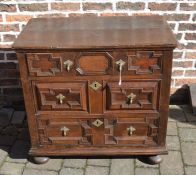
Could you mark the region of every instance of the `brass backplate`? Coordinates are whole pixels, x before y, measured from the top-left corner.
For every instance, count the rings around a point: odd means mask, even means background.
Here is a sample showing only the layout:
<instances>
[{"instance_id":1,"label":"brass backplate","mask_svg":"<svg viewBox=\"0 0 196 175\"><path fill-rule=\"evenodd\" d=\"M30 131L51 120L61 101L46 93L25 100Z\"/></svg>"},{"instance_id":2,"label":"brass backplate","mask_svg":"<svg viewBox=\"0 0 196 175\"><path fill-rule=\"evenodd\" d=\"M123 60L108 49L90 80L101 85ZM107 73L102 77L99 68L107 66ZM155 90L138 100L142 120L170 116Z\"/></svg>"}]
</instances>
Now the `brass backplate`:
<instances>
[{"instance_id":1,"label":"brass backplate","mask_svg":"<svg viewBox=\"0 0 196 175\"><path fill-rule=\"evenodd\" d=\"M101 126L103 123L101 120L97 119L93 122L92 123L93 125L97 127Z\"/></svg>"},{"instance_id":2,"label":"brass backplate","mask_svg":"<svg viewBox=\"0 0 196 175\"><path fill-rule=\"evenodd\" d=\"M64 65L67 66L72 66L73 65L73 61L69 60L65 60L67 61L64 61Z\"/></svg>"},{"instance_id":3,"label":"brass backplate","mask_svg":"<svg viewBox=\"0 0 196 175\"><path fill-rule=\"evenodd\" d=\"M70 129L65 126L60 129L63 133L63 136L67 136L67 133Z\"/></svg>"},{"instance_id":4,"label":"brass backplate","mask_svg":"<svg viewBox=\"0 0 196 175\"><path fill-rule=\"evenodd\" d=\"M56 98L59 99L60 104L63 104L63 99L64 101L65 97L64 95L60 93L60 94L57 95Z\"/></svg>"},{"instance_id":5,"label":"brass backplate","mask_svg":"<svg viewBox=\"0 0 196 175\"><path fill-rule=\"evenodd\" d=\"M115 64L123 66L125 63L126 62L121 59L115 62L117 63Z\"/></svg>"},{"instance_id":6,"label":"brass backplate","mask_svg":"<svg viewBox=\"0 0 196 175\"><path fill-rule=\"evenodd\" d=\"M129 135L131 136L132 135L135 130L136 132L136 129L132 126L131 126L127 128L128 134Z\"/></svg>"},{"instance_id":7,"label":"brass backplate","mask_svg":"<svg viewBox=\"0 0 196 175\"><path fill-rule=\"evenodd\" d=\"M89 85L92 89L96 91L97 90L102 86L99 82L95 81Z\"/></svg>"}]
</instances>

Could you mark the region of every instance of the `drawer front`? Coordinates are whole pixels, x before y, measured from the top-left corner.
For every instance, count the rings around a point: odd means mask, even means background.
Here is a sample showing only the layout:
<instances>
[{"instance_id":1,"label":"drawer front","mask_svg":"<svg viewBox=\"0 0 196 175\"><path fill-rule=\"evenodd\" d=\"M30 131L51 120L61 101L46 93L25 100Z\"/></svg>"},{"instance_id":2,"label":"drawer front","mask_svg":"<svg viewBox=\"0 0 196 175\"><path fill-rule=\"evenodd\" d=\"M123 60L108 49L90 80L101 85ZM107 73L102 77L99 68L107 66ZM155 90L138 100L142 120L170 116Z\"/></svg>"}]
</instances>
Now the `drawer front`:
<instances>
[{"instance_id":1,"label":"drawer front","mask_svg":"<svg viewBox=\"0 0 196 175\"><path fill-rule=\"evenodd\" d=\"M157 145L158 129L158 118L152 118L148 117L140 118L106 118L102 117L98 118L83 119L73 118L69 118L65 118L45 119L38 119L38 130L40 140L40 144L44 145L44 144L48 145L52 144L53 145L78 146L86 145L95 146L111 146L109 145L118 146L131 146L140 145L145 146L153 145L153 146Z\"/></svg>"},{"instance_id":2,"label":"drawer front","mask_svg":"<svg viewBox=\"0 0 196 175\"><path fill-rule=\"evenodd\" d=\"M87 83L85 82L79 82L59 83L51 82L49 83L37 82L33 82L35 100L36 102L36 106L38 111L87 111L87 104L86 89Z\"/></svg>"},{"instance_id":3,"label":"drawer front","mask_svg":"<svg viewBox=\"0 0 196 175\"><path fill-rule=\"evenodd\" d=\"M116 119L111 119L107 122L111 131L113 131L113 133L109 132L109 134L105 135L106 144L123 145L130 145L128 146L135 145L156 145L157 143L158 129L158 121L157 119L149 118L120 118Z\"/></svg>"},{"instance_id":4,"label":"drawer front","mask_svg":"<svg viewBox=\"0 0 196 175\"><path fill-rule=\"evenodd\" d=\"M79 76L98 75L119 75L119 60L123 61L122 71L122 75L129 75L136 76L145 75L149 77L152 75L160 75L162 72L162 67L163 51L140 51L138 50L134 51L118 50L116 51L110 51L88 52L62 52L40 53L27 53L26 55L29 73L32 76L38 76L42 77L47 76L70 76L75 75Z\"/></svg>"},{"instance_id":5,"label":"drawer front","mask_svg":"<svg viewBox=\"0 0 196 175\"><path fill-rule=\"evenodd\" d=\"M104 103L106 107L106 111L123 110L153 110L157 109L158 101L157 99L159 87L159 82L155 81L131 81L127 82L123 82L121 86L119 86L118 82L108 82L106 83L106 87L104 93Z\"/></svg>"},{"instance_id":6,"label":"drawer front","mask_svg":"<svg viewBox=\"0 0 196 175\"><path fill-rule=\"evenodd\" d=\"M83 145L90 144L91 142L91 136L89 132L88 124L86 122L88 121L83 121L79 119L66 119L60 118L62 119L44 119L38 120L38 130L40 141L41 144L45 144L66 145L73 145L71 146L78 145Z\"/></svg>"}]
</instances>

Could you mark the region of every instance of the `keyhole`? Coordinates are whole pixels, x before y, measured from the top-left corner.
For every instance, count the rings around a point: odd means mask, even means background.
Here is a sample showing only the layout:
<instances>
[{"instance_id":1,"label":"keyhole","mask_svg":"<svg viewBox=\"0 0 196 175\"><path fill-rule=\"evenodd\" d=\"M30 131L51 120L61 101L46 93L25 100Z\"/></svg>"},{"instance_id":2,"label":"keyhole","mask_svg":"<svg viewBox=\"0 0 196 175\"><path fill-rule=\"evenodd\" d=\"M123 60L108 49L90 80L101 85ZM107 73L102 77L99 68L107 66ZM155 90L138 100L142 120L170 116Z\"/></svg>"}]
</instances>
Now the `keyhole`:
<instances>
[{"instance_id":1,"label":"keyhole","mask_svg":"<svg viewBox=\"0 0 196 175\"><path fill-rule=\"evenodd\" d=\"M97 84L95 82L94 87L97 87Z\"/></svg>"}]
</instances>

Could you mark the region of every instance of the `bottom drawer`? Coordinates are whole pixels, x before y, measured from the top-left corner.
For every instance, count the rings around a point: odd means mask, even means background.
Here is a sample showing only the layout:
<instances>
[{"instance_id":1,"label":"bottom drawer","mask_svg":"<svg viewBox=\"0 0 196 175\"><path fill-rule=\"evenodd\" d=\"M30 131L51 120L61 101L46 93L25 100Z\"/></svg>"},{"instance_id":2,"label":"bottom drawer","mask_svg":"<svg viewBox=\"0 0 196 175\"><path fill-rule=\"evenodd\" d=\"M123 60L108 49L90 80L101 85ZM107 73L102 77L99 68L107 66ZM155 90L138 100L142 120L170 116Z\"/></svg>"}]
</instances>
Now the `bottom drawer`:
<instances>
[{"instance_id":1,"label":"bottom drawer","mask_svg":"<svg viewBox=\"0 0 196 175\"><path fill-rule=\"evenodd\" d=\"M139 118L105 118L88 118L84 119L72 118L56 118L52 119L40 118L38 120L38 130L40 142L41 145L54 145L77 146L82 146L86 145L97 146L111 146L109 145L118 146L133 146L137 145L146 146L152 145L155 146L157 145L158 131L158 118L150 118L145 117Z\"/></svg>"}]
</instances>

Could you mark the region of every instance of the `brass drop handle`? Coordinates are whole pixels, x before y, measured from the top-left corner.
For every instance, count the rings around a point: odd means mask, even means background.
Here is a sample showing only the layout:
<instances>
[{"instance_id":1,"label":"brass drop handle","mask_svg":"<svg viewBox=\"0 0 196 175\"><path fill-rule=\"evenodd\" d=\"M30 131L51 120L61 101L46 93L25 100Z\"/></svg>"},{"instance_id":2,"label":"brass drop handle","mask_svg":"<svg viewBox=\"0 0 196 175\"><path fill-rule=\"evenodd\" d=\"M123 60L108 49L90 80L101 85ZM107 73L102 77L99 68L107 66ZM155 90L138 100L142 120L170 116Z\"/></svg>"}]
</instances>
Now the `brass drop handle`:
<instances>
[{"instance_id":1,"label":"brass drop handle","mask_svg":"<svg viewBox=\"0 0 196 175\"><path fill-rule=\"evenodd\" d=\"M127 128L128 134L129 135L131 136L132 135L135 130L136 132L136 129L132 126L131 126Z\"/></svg>"},{"instance_id":2,"label":"brass drop handle","mask_svg":"<svg viewBox=\"0 0 196 175\"><path fill-rule=\"evenodd\" d=\"M64 95L60 93L60 95L59 93L56 97L59 101L60 104L63 104L63 99L64 101L65 97Z\"/></svg>"},{"instance_id":3,"label":"brass drop handle","mask_svg":"<svg viewBox=\"0 0 196 175\"><path fill-rule=\"evenodd\" d=\"M65 126L64 126L60 129L62 132L63 136L67 136L67 133L70 129Z\"/></svg>"},{"instance_id":4,"label":"brass drop handle","mask_svg":"<svg viewBox=\"0 0 196 175\"><path fill-rule=\"evenodd\" d=\"M134 99L136 98L136 95L133 93L129 93L131 94L127 95L127 100L128 98L127 102L128 104L132 104Z\"/></svg>"},{"instance_id":5,"label":"brass drop handle","mask_svg":"<svg viewBox=\"0 0 196 175\"><path fill-rule=\"evenodd\" d=\"M125 64L125 62L124 61L120 59L121 60L116 61L117 66L118 64L119 72L119 85L123 84L122 83L122 74L121 76L122 72L122 69Z\"/></svg>"},{"instance_id":6,"label":"brass drop handle","mask_svg":"<svg viewBox=\"0 0 196 175\"><path fill-rule=\"evenodd\" d=\"M67 72L69 72L74 63L72 63L74 62L70 60L66 60L64 63L64 67L66 68Z\"/></svg>"}]
</instances>

